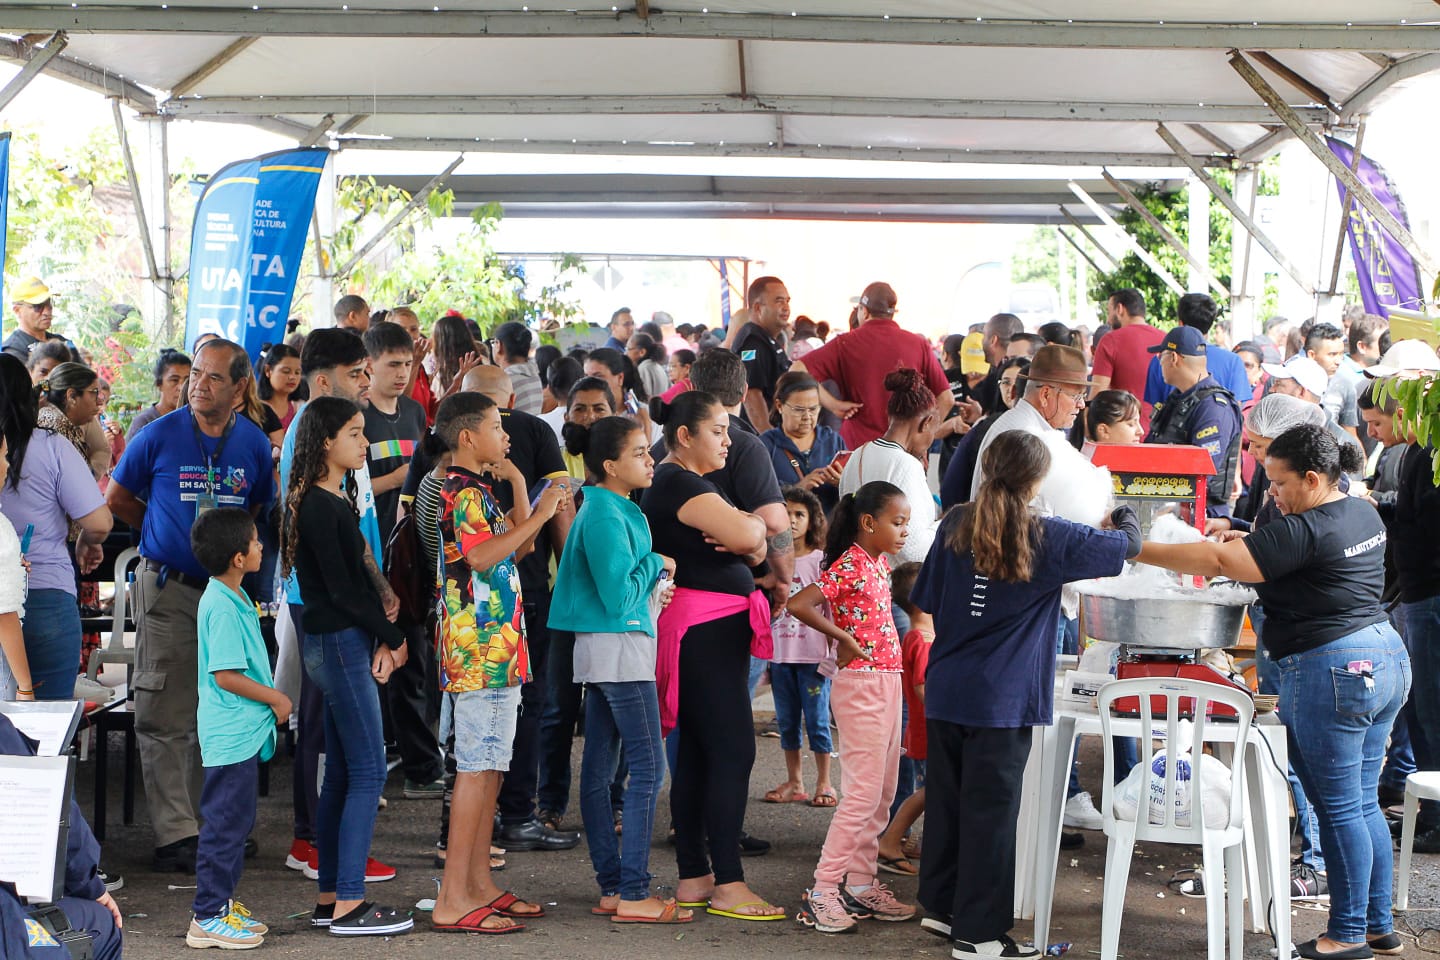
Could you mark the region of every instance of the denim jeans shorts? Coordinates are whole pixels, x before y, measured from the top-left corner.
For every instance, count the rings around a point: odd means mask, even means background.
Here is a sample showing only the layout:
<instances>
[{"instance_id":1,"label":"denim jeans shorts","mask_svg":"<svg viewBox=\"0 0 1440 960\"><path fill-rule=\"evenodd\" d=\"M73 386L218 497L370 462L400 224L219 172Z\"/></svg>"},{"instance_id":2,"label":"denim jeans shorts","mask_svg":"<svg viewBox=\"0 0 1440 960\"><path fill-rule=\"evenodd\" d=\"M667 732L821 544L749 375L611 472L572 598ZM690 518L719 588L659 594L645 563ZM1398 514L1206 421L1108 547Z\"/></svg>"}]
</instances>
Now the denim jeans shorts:
<instances>
[{"instance_id":1,"label":"denim jeans shorts","mask_svg":"<svg viewBox=\"0 0 1440 960\"><path fill-rule=\"evenodd\" d=\"M454 750L457 772L472 773L509 770L516 731L521 694L519 685L505 688L488 688L446 695L455 737Z\"/></svg>"}]
</instances>

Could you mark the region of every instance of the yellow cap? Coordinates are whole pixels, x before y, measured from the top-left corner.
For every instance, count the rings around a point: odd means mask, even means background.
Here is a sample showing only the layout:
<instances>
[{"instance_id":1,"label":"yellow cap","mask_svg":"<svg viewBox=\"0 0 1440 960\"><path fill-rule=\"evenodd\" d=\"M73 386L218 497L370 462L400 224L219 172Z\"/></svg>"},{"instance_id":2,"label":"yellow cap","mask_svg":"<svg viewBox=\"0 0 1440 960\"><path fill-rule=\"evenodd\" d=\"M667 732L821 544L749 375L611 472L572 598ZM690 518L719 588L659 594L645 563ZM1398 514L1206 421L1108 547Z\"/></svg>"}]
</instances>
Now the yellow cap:
<instances>
[{"instance_id":1,"label":"yellow cap","mask_svg":"<svg viewBox=\"0 0 1440 960\"><path fill-rule=\"evenodd\" d=\"M984 336L980 333L969 333L965 337L960 350L961 368L962 374L988 374L990 367L984 352Z\"/></svg>"},{"instance_id":2,"label":"yellow cap","mask_svg":"<svg viewBox=\"0 0 1440 960\"><path fill-rule=\"evenodd\" d=\"M15 289L12 302L39 305L52 299L52 295L47 285L38 277L32 276L20 282Z\"/></svg>"}]
</instances>

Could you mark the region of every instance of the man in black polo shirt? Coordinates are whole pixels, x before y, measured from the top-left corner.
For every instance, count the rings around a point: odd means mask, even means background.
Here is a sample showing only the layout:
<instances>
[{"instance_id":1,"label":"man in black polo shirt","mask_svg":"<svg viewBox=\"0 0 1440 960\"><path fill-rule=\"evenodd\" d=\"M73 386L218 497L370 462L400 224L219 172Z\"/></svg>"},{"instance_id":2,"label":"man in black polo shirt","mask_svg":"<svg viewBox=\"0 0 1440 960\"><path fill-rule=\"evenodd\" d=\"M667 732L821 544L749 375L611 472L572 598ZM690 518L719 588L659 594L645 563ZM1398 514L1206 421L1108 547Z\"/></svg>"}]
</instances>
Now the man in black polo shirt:
<instances>
[{"instance_id":1,"label":"man in black polo shirt","mask_svg":"<svg viewBox=\"0 0 1440 960\"><path fill-rule=\"evenodd\" d=\"M778 277L764 276L752 282L746 295L751 319L737 335L734 349L745 366L746 388L743 402L746 419L757 432L768 429L775 384L791 364L779 339L790 314L790 297L784 284Z\"/></svg>"}]
</instances>

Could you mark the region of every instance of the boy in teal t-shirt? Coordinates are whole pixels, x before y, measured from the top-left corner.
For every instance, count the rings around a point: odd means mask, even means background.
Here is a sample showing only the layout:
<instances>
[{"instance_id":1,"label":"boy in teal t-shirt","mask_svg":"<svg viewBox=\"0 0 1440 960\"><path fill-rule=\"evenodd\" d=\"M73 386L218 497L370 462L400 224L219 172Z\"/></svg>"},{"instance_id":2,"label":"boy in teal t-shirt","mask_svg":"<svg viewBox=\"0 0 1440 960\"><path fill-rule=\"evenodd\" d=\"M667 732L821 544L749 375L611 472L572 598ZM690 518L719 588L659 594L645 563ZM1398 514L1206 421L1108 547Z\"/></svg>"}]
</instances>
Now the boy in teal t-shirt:
<instances>
[{"instance_id":1,"label":"boy in teal t-shirt","mask_svg":"<svg viewBox=\"0 0 1440 960\"><path fill-rule=\"evenodd\" d=\"M196 855L196 894L192 907L194 916L186 936L188 946L245 949L260 946L268 929L232 898L242 872L245 841L255 823L259 763L270 759L276 747L276 724L290 717L291 700L275 689L255 604L240 588L242 577L260 569L262 552L252 516L241 508L220 508L202 512L191 529L191 545L197 559L212 576L198 606L198 699L197 726L205 775L200 808L202 823Z\"/></svg>"}]
</instances>

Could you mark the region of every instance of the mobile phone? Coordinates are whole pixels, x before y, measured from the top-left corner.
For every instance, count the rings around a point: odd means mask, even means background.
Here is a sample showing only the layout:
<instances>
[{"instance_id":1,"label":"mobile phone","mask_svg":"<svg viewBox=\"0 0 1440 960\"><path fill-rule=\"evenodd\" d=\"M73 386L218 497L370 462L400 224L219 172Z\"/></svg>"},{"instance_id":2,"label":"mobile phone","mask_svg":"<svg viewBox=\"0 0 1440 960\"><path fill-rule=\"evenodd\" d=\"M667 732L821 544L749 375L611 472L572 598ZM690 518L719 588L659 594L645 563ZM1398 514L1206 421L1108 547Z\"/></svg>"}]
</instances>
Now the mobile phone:
<instances>
[{"instance_id":1,"label":"mobile phone","mask_svg":"<svg viewBox=\"0 0 1440 960\"><path fill-rule=\"evenodd\" d=\"M839 468L843 470L854 451L839 451L831 461L831 466Z\"/></svg>"}]
</instances>

